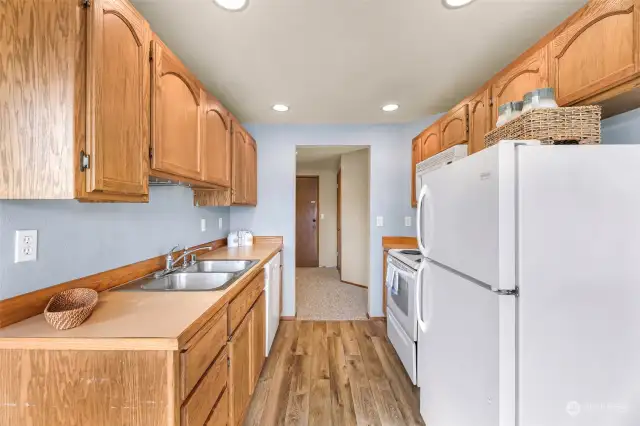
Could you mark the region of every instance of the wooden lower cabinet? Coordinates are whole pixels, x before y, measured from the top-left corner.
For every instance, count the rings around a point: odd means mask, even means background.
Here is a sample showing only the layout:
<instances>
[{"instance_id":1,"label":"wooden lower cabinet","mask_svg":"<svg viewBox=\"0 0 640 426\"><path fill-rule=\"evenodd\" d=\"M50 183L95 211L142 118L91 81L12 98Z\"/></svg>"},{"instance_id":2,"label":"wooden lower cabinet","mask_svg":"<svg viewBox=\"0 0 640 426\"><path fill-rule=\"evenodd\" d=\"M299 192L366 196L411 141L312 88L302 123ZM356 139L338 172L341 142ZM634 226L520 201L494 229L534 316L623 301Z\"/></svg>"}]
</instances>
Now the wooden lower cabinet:
<instances>
[{"instance_id":1,"label":"wooden lower cabinet","mask_svg":"<svg viewBox=\"0 0 640 426\"><path fill-rule=\"evenodd\" d=\"M252 342L251 337L252 319L251 315L247 315L231 337L229 344L229 426L239 425L244 418L244 414L249 404L252 391L251 364L251 350Z\"/></svg>"},{"instance_id":2,"label":"wooden lower cabinet","mask_svg":"<svg viewBox=\"0 0 640 426\"><path fill-rule=\"evenodd\" d=\"M260 296L251 311L252 319L252 348L251 353L252 357L251 362L251 372L252 392L257 383L265 361L266 341L266 297L264 291Z\"/></svg>"}]
</instances>

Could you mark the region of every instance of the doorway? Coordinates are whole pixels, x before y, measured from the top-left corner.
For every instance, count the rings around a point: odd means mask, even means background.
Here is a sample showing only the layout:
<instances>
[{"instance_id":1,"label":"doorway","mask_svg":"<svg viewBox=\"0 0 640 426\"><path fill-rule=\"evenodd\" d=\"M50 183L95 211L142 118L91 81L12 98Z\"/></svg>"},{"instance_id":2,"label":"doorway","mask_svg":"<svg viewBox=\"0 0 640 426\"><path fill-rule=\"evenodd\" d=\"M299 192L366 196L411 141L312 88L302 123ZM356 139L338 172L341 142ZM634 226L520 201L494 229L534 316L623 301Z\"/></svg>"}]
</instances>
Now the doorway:
<instances>
[{"instance_id":1,"label":"doorway","mask_svg":"<svg viewBox=\"0 0 640 426\"><path fill-rule=\"evenodd\" d=\"M296 265L299 267L319 267L319 238L318 234L319 190L319 176L296 176Z\"/></svg>"},{"instance_id":2,"label":"doorway","mask_svg":"<svg viewBox=\"0 0 640 426\"><path fill-rule=\"evenodd\" d=\"M369 273L369 200L370 158L368 146L298 146L296 152L296 200L295 204L296 232L296 312L298 320L367 320Z\"/></svg>"}]
</instances>

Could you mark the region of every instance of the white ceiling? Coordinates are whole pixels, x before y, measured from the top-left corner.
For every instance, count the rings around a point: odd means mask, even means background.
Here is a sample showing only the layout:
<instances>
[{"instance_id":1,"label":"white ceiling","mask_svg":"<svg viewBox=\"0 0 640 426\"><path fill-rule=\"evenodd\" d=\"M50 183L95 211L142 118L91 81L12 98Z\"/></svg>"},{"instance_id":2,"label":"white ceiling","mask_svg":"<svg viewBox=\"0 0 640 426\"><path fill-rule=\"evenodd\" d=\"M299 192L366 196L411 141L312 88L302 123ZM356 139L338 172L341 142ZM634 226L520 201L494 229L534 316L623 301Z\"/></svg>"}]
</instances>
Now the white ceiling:
<instances>
[{"instance_id":1,"label":"white ceiling","mask_svg":"<svg viewBox=\"0 0 640 426\"><path fill-rule=\"evenodd\" d=\"M242 122L263 123L372 123L409 121L447 110L465 96L471 93L522 52L584 4L587 0L477 0L466 8L451 10L443 7L440 0L250 0L248 8L241 12L227 12L216 6L212 0L133 0L134 4L149 21L153 29L185 63L213 94L218 97ZM388 102L399 103L400 109L392 113L383 113L379 107ZM290 105L289 113L276 113L270 109L275 102Z\"/></svg>"}]
</instances>

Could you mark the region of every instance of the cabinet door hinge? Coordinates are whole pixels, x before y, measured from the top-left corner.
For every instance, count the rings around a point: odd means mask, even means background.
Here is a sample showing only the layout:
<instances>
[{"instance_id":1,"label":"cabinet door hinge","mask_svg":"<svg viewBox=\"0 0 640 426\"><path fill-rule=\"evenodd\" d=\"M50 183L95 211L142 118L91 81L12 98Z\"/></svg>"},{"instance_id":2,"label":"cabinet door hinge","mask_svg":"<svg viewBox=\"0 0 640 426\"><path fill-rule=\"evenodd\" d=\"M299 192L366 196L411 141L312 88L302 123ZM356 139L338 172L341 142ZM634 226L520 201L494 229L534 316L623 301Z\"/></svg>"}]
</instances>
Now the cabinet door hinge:
<instances>
[{"instance_id":1,"label":"cabinet door hinge","mask_svg":"<svg viewBox=\"0 0 640 426\"><path fill-rule=\"evenodd\" d=\"M153 60L153 50L151 49L149 49L149 61L152 62Z\"/></svg>"},{"instance_id":2,"label":"cabinet door hinge","mask_svg":"<svg viewBox=\"0 0 640 426\"><path fill-rule=\"evenodd\" d=\"M90 168L90 156L85 153L83 149L80 153L80 171L84 173L85 170Z\"/></svg>"},{"instance_id":3,"label":"cabinet door hinge","mask_svg":"<svg viewBox=\"0 0 640 426\"><path fill-rule=\"evenodd\" d=\"M489 98L489 106L492 107L493 107L493 98Z\"/></svg>"},{"instance_id":4,"label":"cabinet door hinge","mask_svg":"<svg viewBox=\"0 0 640 426\"><path fill-rule=\"evenodd\" d=\"M227 358L227 364L229 368L230 365L230 358Z\"/></svg>"},{"instance_id":5,"label":"cabinet door hinge","mask_svg":"<svg viewBox=\"0 0 640 426\"><path fill-rule=\"evenodd\" d=\"M152 159L153 157L153 149L151 146L149 149L149 158Z\"/></svg>"},{"instance_id":6,"label":"cabinet door hinge","mask_svg":"<svg viewBox=\"0 0 640 426\"><path fill-rule=\"evenodd\" d=\"M91 5L91 0L83 0L82 2L82 6L85 8L89 8Z\"/></svg>"}]
</instances>

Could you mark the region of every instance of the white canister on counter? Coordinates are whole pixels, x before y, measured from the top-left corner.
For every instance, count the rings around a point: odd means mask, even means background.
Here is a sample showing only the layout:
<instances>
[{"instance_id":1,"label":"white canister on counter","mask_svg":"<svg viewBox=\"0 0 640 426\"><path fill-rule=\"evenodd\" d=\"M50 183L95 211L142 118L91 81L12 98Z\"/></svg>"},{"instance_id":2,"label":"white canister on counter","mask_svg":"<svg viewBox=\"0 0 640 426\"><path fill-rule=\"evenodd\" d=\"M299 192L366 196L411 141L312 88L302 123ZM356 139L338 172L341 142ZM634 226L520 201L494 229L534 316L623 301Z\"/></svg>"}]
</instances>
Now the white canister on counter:
<instances>
[{"instance_id":1,"label":"white canister on counter","mask_svg":"<svg viewBox=\"0 0 640 426\"><path fill-rule=\"evenodd\" d=\"M228 234L227 241L227 246L231 248L240 246L239 245L239 237L238 232L231 232Z\"/></svg>"}]
</instances>

